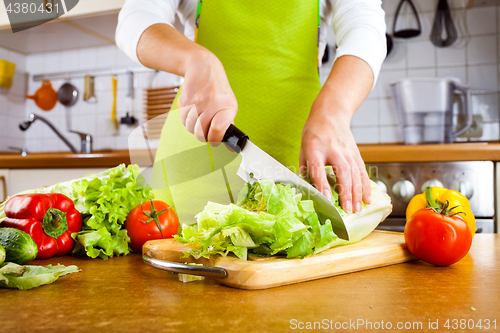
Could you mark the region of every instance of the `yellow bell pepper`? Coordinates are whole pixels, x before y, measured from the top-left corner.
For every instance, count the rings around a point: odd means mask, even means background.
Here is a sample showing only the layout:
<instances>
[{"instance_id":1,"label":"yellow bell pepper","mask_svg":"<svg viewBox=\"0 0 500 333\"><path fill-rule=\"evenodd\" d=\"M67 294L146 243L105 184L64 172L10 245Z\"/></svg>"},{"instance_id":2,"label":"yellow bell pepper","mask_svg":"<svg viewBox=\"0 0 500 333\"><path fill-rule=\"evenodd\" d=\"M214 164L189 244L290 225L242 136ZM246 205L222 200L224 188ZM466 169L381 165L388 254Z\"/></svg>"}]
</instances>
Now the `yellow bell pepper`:
<instances>
[{"instance_id":1,"label":"yellow bell pepper","mask_svg":"<svg viewBox=\"0 0 500 333\"><path fill-rule=\"evenodd\" d=\"M469 226L473 238L476 230L475 218L470 208L470 204L467 198L459 192L454 190L450 190L442 187L427 187L425 192L414 196L408 204L406 212L406 221L418 210L428 208L437 208L442 209L444 205L448 202L450 208L455 207L450 211L453 213L459 213L465 219Z\"/></svg>"}]
</instances>

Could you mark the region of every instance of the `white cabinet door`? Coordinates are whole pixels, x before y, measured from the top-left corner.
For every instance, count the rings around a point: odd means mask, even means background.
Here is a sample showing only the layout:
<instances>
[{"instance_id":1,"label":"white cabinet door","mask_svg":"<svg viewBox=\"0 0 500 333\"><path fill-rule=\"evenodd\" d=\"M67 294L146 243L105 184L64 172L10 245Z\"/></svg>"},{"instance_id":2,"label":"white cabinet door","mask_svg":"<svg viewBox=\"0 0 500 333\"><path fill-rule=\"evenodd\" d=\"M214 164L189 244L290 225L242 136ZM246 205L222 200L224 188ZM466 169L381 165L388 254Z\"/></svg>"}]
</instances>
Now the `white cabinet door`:
<instances>
[{"instance_id":1,"label":"white cabinet door","mask_svg":"<svg viewBox=\"0 0 500 333\"><path fill-rule=\"evenodd\" d=\"M22 191L53 185L59 182L62 182L82 177L88 174L93 173L102 172L108 168L81 168L79 169L11 169L8 174L9 178L8 195L13 195Z\"/></svg>"},{"instance_id":2,"label":"white cabinet door","mask_svg":"<svg viewBox=\"0 0 500 333\"><path fill-rule=\"evenodd\" d=\"M88 16L104 14L110 13L117 12L121 9L125 2L125 0L79 0L78 4L71 10L60 18L64 19L67 18L72 18Z\"/></svg>"}]
</instances>

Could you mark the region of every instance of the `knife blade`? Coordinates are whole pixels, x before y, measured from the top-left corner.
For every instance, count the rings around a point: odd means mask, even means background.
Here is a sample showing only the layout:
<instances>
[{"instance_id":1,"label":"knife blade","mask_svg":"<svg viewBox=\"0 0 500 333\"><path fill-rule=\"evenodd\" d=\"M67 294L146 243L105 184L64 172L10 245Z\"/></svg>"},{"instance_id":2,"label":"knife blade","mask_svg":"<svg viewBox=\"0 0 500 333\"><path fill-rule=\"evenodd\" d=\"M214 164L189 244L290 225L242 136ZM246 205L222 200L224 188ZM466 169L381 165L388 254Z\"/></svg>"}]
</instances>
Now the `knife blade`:
<instances>
[{"instance_id":1,"label":"knife blade","mask_svg":"<svg viewBox=\"0 0 500 333\"><path fill-rule=\"evenodd\" d=\"M344 222L339 212L332 202L314 187L294 173L249 140L248 136L231 123L222 141L232 150L242 155L242 161L237 173L240 178L247 182L253 183L263 179L272 179L276 182L295 187L303 194L302 198L312 200L314 204L314 207L320 221L324 223L328 218L331 222L333 231L341 239L349 240L349 236Z\"/></svg>"}]
</instances>

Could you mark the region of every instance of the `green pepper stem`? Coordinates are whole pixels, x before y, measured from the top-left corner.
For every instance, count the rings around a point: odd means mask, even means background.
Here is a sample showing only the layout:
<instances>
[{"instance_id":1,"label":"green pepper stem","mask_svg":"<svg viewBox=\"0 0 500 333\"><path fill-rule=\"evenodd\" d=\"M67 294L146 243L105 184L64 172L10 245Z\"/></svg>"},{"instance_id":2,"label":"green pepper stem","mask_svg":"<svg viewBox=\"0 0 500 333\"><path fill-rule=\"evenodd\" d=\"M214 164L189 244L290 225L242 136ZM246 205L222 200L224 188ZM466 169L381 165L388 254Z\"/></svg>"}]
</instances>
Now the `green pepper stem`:
<instances>
[{"instance_id":1,"label":"green pepper stem","mask_svg":"<svg viewBox=\"0 0 500 333\"><path fill-rule=\"evenodd\" d=\"M63 234L68 230L68 226L67 222L66 213L59 210L51 207L47 211L42 221L42 227L46 235L47 235L56 239Z\"/></svg>"},{"instance_id":2,"label":"green pepper stem","mask_svg":"<svg viewBox=\"0 0 500 333\"><path fill-rule=\"evenodd\" d=\"M425 191L425 195L427 203L427 208L442 208L442 205L439 205L438 201L435 200L433 196L432 189L432 187L426 187Z\"/></svg>"}]
</instances>

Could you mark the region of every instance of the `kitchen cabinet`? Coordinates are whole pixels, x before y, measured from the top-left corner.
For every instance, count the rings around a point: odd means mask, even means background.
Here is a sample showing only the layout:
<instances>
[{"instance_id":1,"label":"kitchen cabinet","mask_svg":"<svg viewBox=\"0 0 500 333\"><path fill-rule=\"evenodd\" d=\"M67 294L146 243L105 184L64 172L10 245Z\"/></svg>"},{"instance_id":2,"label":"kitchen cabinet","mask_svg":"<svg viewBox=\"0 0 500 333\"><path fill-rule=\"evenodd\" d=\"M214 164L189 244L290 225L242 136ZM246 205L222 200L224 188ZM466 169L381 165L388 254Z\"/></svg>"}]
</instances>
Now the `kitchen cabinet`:
<instances>
[{"instance_id":1,"label":"kitchen cabinet","mask_svg":"<svg viewBox=\"0 0 500 333\"><path fill-rule=\"evenodd\" d=\"M58 18L38 26L14 34L11 30L7 14L2 4L0 7L0 46L24 54L28 54L57 51L70 49L115 45L114 37L117 24L118 13L126 0L80 0L78 4L72 10ZM24 0L17 0L21 2Z\"/></svg>"},{"instance_id":2,"label":"kitchen cabinet","mask_svg":"<svg viewBox=\"0 0 500 333\"><path fill-rule=\"evenodd\" d=\"M104 1L100 0L80 0L76 6L70 11L59 18L62 20L78 18L92 16L114 13L118 12L121 8L125 2L125 0L108 0ZM1 6L4 6L4 8L0 7L0 29L10 29L10 25L7 12L6 12L4 2L3 1ZM24 0L19 0L18 2L22 3Z\"/></svg>"},{"instance_id":3,"label":"kitchen cabinet","mask_svg":"<svg viewBox=\"0 0 500 333\"><path fill-rule=\"evenodd\" d=\"M78 168L74 169L0 169L0 176L7 173L7 194L11 196L22 191L39 188L45 186L49 186L61 182L83 177L87 174L100 172L105 170L105 168ZM0 202L2 198L0 195Z\"/></svg>"},{"instance_id":4,"label":"kitchen cabinet","mask_svg":"<svg viewBox=\"0 0 500 333\"><path fill-rule=\"evenodd\" d=\"M63 19L70 19L80 17L100 15L111 13L116 13L121 9L125 2L125 0L108 0L104 1L100 0L80 0L76 6L70 11L60 18Z\"/></svg>"}]
</instances>

